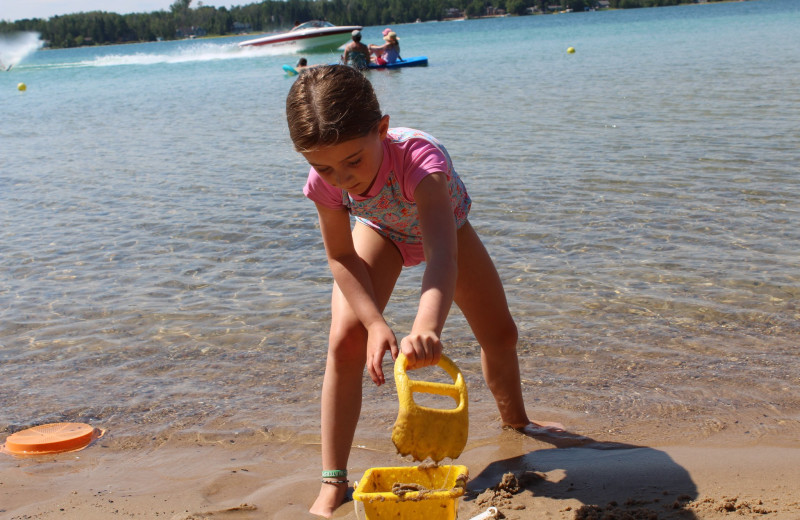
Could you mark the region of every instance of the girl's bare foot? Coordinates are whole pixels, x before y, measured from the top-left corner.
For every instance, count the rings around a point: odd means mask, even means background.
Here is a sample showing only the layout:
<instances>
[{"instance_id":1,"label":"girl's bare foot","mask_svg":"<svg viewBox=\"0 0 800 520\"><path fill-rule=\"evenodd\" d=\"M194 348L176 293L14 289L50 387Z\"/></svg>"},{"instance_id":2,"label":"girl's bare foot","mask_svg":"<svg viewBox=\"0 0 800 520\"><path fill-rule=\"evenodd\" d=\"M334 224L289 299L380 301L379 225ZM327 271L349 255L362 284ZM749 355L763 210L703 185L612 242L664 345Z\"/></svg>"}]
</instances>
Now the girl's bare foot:
<instances>
[{"instance_id":1,"label":"girl's bare foot","mask_svg":"<svg viewBox=\"0 0 800 520\"><path fill-rule=\"evenodd\" d=\"M513 428L522 433L530 436L539 435L558 434L567 432L562 424L557 422L550 422L542 421L536 422L532 421L521 428Z\"/></svg>"},{"instance_id":2,"label":"girl's bare foot","mask_svg":"<svg viewBox=\"0 0 800 520\"><path fill-rule=\"evenodd\" d=\"M581 435L568 432L561 423L552 422L532 421L525 426L513 428L516 431L526 436L550 443L560 448L586 446L595 442L593 439Z\"/></svg>"},{"instance_id":3,"label":"girl's bare foot","mask_svg":"<svg viewBox=\"0 0 800 520\"><path fill-rule=\"evenodd\" d=\"M331 518L335 510L344 502L348 488L348 484L330 484L322 483L320 493L312 506L309 510L309 513L327 518Z\"/></svg>"}]
</instances>

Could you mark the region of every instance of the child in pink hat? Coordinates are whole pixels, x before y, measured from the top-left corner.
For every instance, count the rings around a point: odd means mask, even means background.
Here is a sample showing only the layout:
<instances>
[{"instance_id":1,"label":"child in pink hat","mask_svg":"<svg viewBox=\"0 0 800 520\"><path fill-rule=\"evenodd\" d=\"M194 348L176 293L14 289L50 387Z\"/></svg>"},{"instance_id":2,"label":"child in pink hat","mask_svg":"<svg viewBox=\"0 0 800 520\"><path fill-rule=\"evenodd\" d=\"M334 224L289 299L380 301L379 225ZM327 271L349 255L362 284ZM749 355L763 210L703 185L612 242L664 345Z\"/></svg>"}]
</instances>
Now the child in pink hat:
<instances>
[{"instance_id":1,"label":"child in pink hat","mask_svg":"<svg viewBox=\"0 0 800 520\"><path fill-rule=\"evenodd\" d=\"M384 38L385 44L380 46L374 45L369 45L369 52L375 56L375 64L382 65L390 64L400 59L400 48L397 36L395 32L387 28L389 30L384 30Z\"/></svg>"}]
</instances>

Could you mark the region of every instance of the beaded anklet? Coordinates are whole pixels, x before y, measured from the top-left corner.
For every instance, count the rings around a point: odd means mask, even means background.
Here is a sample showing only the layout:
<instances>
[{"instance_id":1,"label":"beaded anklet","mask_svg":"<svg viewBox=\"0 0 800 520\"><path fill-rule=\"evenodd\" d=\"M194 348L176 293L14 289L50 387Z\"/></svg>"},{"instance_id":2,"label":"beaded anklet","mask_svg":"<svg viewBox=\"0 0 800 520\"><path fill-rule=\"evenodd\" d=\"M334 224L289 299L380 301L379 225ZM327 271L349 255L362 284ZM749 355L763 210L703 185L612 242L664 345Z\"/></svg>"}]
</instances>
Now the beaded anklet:
<instances>
[{"instance_id":1,"label":"beaded anklet","mask_svg":"<svg viewBox=\"0 0 800 520\"><path fill-rule=\"evenodd\" d=\"M348 484L350 480L328 480L322 479L321 482L325 484L335 485L342 484Z\"/></svg>"},{"instance_id":2,"label":"beaded anklet","mask_svg":"<svg viewBox=\"0 0 800 520\"><path fill-rule=\"evenodd\" d=\"M321 482L327 484L335 485L342 484L348 484L350 480L347 480L347 469L340 469L338 470L322 470L322 478ZM329 480L331 479L339 479L337 480Z\"/></svg>"}]
</instances>

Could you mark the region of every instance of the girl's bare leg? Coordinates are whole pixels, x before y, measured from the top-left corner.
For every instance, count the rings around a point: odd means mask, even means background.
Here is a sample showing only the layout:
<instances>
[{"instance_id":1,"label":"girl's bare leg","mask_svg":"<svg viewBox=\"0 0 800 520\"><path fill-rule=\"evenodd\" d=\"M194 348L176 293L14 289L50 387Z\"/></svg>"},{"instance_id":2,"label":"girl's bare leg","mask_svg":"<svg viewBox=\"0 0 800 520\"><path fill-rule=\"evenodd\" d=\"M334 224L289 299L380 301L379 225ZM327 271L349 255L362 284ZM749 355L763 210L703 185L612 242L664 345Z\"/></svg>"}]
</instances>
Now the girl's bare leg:
<instances>
[{"instance_id":1,"label":"girl's bare leg","mask_svg":"<svg viewBox=\"0 0 800 520\"><path fill-rule=\"evenodd\" d=\"M321 434L323 470L346 469L361 408L362 396L362 378L366 360L367 333L350 307L338 286L334 284L332 296L332 316L327 361L321 396ZM388 301L402 267L402 259L395 246L373 231L361 225L356 225L353 234L356 249L366 264L371 276L375 295L382 311ZM310 509L310 513L329 518L337 507L344 501L348 486L344 484L323 484L317 498Z\"/></svg>"},{"instance_id":2,"label":"girl's bare leg","mask_svg":"<svg viewBox=\"0 0 800 520\"><path fill-rule=\"evenodd\" d=\"M465 316L481 347L481 359L484 378L496 401L504 425L531 434L525 429L560 430L564 427L558 423L531 421L526 413L521 386L519 365L516 348L518 336L517 328L510 313L501 280L488 253L474 229L468 221L458 232L458 274L455 297L455 301Z\"/></svg>"}]
</instances>

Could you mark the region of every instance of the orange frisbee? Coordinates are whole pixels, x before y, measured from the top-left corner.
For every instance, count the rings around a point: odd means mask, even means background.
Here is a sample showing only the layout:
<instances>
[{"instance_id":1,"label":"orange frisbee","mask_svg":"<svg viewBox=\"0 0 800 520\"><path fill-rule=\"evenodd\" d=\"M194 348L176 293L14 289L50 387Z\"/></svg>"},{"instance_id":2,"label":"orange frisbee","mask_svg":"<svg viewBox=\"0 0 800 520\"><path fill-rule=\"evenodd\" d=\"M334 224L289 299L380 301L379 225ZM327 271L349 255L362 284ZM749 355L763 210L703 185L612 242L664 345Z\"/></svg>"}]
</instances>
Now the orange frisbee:
<instances>
[{"instance_id":1,"label":"orange frisbee","mask_svg":"<svg viewBox=\"0 0 800 520\"><path fill-rule=\"evenodd\" d=\"M15 433L6 438L4 451L16 455L33 455L59 453L81 450L90 444L93 440L102 436L103 431L84 423L52 423L33 427Z\"/></svg>"}]
</instances>

